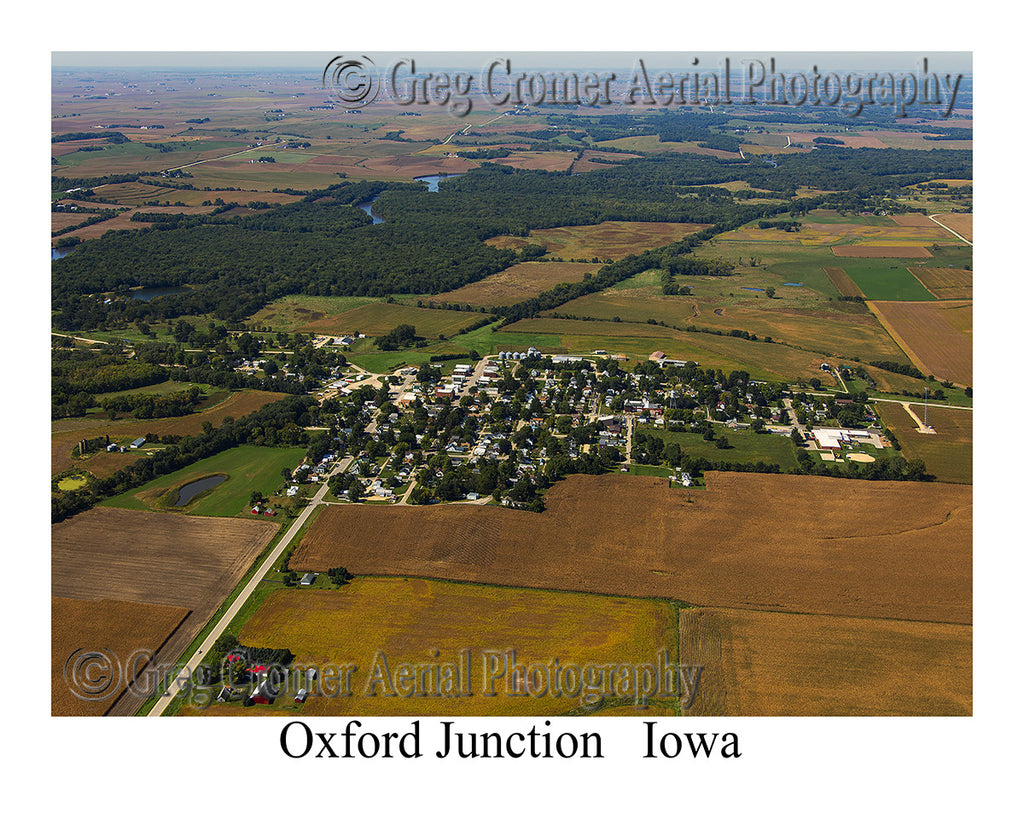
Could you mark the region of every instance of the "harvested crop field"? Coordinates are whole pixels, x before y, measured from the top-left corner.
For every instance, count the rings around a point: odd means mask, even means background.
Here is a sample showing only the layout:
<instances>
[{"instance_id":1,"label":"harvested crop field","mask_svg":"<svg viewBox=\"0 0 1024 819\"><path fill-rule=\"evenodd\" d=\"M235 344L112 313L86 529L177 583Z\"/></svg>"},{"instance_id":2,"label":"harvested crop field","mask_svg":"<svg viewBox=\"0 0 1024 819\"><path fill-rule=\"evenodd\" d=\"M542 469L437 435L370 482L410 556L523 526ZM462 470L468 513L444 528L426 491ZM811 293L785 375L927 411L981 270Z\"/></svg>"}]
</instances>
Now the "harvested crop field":
<instances>
[{"instance_id":1,"label":"harvested crop field","mask_svg":"<svg viewBox=\"0 0 1024 819\"><path fill-rule=\"evenodd\" d=\"M972 714L972 627L968 625L707 608L680 611L681 658L684 663L704 665L696 697L688 714L693 716L966 715Z\"/></svg>"},{"instance_id":2,"label":"harvested crop field","mask_svg":"<svg viewBox=\"0 0 1024 819\"><path fill-rule=\"evenodd\" d=\"M863 297L864 295L860 288L846 272L843 268L833 267L827 267L823 269L838 290L841 296L854 297Z\"/></svg>"},{"instance_id":3,"label":"harvested crop field","mask_svg":"<svg viewBox=\"0 0 1024 819\"><path fill-rule=\"evenodd\" d=\"M104 714L123 692L129 683L127 661L141 651L156 653L189 614L188 608L111 600L82 600L63 597L51 597L51 716L96 716ZM109 677L96 678L97 686L72 687L76 679L82 679L75 671L85 672L94 652L118 661L122 668L115 671L112 665ZM136 673L144 670L141 661Z\"/></svg>"},{"instance_id":4,"label":"harvested crop field","mask_svg":"<svg viewBox=\"0 0 1024 819\"><path fill-rule=\"evenodd\" d=\"M413 325L418 336L435 339L440 335L453 336L461 329L481 320L481 314L437 309L422 308L400 304L390 304L383 302L375 302L356 307L339 314L309 321L301 329L305 331L329 334L352 333L358 332L371 336L381 336L403 323Z\"/></svg>"},{"instance_id":5,"label":"harvested crop field","mask_svg":"<svg viewBox=\"0 0 1024 819\"><path fill-rule=\"evenodd\" d=\"M541 244L545 246L549 254L567 260L589 261L595 257L602 261L608 259L617 260L644 250L663 246L682 239L705 228L706 224L607 221L599 224L545 229L532 231L529 237L500 236L487 240L487 244L501 248L520 249L529 244Z\"/></svg>"},{"instance_id":6,"label":"harvested crop field","mask_svg":"<svg viewBox=\"0 0 1024 819\"><path fill-rule=\"evenodd\" d=\"M916 423L899 403L876 402L874 406L882 421L894 431L902 447L903 454L909 459L920 459L924 461L927 471L941 481L971 484L973 479L973 412L931 404L928 408L928 423L935 430L935 434L918 434ZM911 408L923 420L925 414L923 405L915 403Z\"/></svg>"},{"instance_id":7,"label":"harvested crop field","mask_svg":"<svg viewBox=\"0 0 1024 819\"><path fill-rule=\"evenodd\" d=\"M889 333L919 369L926 373L962 386L973 385L972 338L973 334L972 301L949 300L930 302L909 302L875 301L868 302L869 307Z\"/></svg>"},{"instance_id":8,"label":"harvested crop field","mask_svg":"<svg viewBox=\"0 0 1024 819\"><path fill-rule=\"evenodd\" d=\"M217 428L226 417L240 418L272 402L285 398L288 394L243 390L232 394L225 400L206 410L186 416L146 420L127 419L111 421L94 416L62 419L51 423L51 474L56 475L70 468L79 467L99 477L108 477L140 457L139 451L131 450L124 453L101 450L83 459L74 457L72 453L80 440L109 435L112 442L125 443L151 432L160 435L193 435L200 431L205 421Z\"/></svg>"},{"instance_id":9,"label":"harvested crop field","mask_svg":"<svg viewBox=\"0 0 1024 819\"><path fill-rule=\"evenodd\" d=\"M51 527L51 595L85 600L113 600L189 608L190 614L156 657L157 663L172 662L204 625L277 533L278 525L267 521L224 518L206 518L102 508L94 508ZM133 714L144 698L128 692L109 713Z\"/></svg>"},{"instance_id":10,"label":"harvested crop field","mask_svg":"<svg viewBox=\"0 0 1024 819\"><path fill-rule=\"evenodd\" d=\"M495 696L484 696L485 652L515 651L514 664L594 665L602 663L657 664L659 652L665 651L668 662L675 662L679 648L675 607L668 602L465 584L420 579L364 577L338 590L274 590L243 627L238 637L245 646L288 647L296 656L294 666L358 665L351 679L352 698L312 696L302 710L307 715L557 715L581 708L581 696L513 695L511 673L494 681ZM386 696L385 686L376 686L376 697L367 694L378 651L382 652L392 674L400 663L458 663L461 651L469 649L471 697Z\"/></svg>"},{"instance_id":11,"label":"harvested crop field","mask_svg":"<svg viewBox=\"0 0 1024 819\"><path fill-rule=\"evenodd\" d=\"M831 250L836 257L854 258L932 258L931 252L923 246L897 246L865 245L854 245L832 246Z\"/></svg>"},{"instance_id":12,"label":"harvested crop field","mask_svg":"<svg viewBox=\"0 0 1024 819\"><path fill-rule=\"evenodd\" d=\"M707 473L707 490L669 489L666 479L615 475L570 477L551 488L543 514L487 507L449 506L425 508L331 507L319 516L290 559L295 570L320 570L343 565L356 574L435 577L476 582L673 599L700 605L967 623L971 617L971 540L972 508L970 488L946 484L872 482L809 476Z\"/></svg>"},{"instance_id":13,"label":"harvested crop field","mask_svg":"<svg viewBox=\"0 0 1024 819\"><path fill-rule=\"evenodd\" d=\"M553 171L564 171L572 167L576 157L576 153L565 151L524 151L511 153L508 157L493 159L494 163L521 169Z\"/></svg>"},{"instance_id":14,"label":"harvested crop field","mask_svg":"<svg viewBox=\"0 0 1024 819\"><path fill-rule=\"evenodd\" d=\"M973 271L964 269L925 267L913 267L907 269L938 299L971 299L973 295Z\"/></svg>"},{"instance_id":15,"label":"harvested crop field","mask_svg":"<svg viewBox=\"0 0 1024 819\"><path fill-rule=\"evenodd\" d=\"M455 290L430 297L438 303L481 305L486 306L500 306L513 304L550 289L561 282L577 282L583 279L585 273L595 273L601 266L589 263L553 262L538 262L534 261L517 264L498 273Z\"/></svg>"},{"instance_id":16,"label":"harvested crop field","mask_svg":"<svg viewBox=\"0 0 1024 819\"><path fill-rule=\"evenodd\" d=\"M969 241L973 242L973 214L959 214L949 213L947 214L936 215L936 220L950 228L961 235Z\"/></svg>"}]
</instances>

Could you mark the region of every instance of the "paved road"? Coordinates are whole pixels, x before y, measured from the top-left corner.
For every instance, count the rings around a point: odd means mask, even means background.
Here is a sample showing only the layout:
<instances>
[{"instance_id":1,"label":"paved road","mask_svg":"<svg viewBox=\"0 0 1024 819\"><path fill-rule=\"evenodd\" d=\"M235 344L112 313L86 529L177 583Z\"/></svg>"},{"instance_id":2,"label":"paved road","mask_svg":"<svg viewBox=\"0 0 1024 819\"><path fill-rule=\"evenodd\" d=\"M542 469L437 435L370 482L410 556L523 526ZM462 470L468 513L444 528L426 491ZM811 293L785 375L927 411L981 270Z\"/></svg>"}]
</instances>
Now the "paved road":
<instances>
[{"instance_id":1,"label":"paved road","mask_svg":"<svg viewBox=\"0 0 1024 819\"><path fill-rule=\"evenodd\" d=\"M928 218L932 221L964 242L969 246L973 247L972 242L968 240L963 236L951 228L938 221L935 215L929 215Z\"/></svg>"},{"instance_id":2,"label":"paved road","mask_svg":"<svg viewBox=\"0 0 1024 819\"><path fill-rule=\"evenodd\" d=\"M203 655L208 653L214 643L224 632L258 586L266 574L292 542L317 506L328 502L324 500L328 491L329 477L343 472L349 468L355 459L352 455L339 460L329 475L325 477L318 491L289 528L284 536L264 561L197 650L186 662L183 670L169 686L166 694L160 698L151 710L148 716L161 716L201 662ZM379 418L379 412L366 427L368 433L375 432ZM412 378L408 376L402 386L406 387ZM376 374L377 379L384 377Z\"/></svg>"}]
</instances>

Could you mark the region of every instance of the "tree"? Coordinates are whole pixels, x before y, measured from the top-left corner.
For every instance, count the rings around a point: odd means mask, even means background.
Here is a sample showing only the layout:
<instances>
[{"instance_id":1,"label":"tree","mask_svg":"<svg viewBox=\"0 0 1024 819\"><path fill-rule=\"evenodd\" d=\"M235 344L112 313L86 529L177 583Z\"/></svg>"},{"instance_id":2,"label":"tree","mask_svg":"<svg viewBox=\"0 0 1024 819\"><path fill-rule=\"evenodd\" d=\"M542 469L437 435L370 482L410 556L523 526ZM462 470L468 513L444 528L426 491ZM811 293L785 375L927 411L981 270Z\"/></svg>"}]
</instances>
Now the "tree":
<instances>
[{"instance_id":1,"label":"tree","mask_svg":"<svg viewBox=\"0 0 1024 819\"><path fill-rule=\"evenodd\" d=\"M790 436L794 443L798 446L802 447L804 442L803 436L801 434L798 428L794 427L791 432Z\"/></svg>"},{"instance_id":2,"label":"tree","mask_svg":"<svg viewBox=\"0 0 1024 819\"><path fill-rule=\"evenodd\" d=\"M766 296L770 299L774 298L776 292L774 287L767 287L765 290Z\"/></svg>"},{"instance_id":3,"label":"tree","mask_svg":"<svg viewBox=\"0 0 1024 819\"><path fill-rule=\"evenodd\" d=\"M250 495L250 506L255 507L262 503L264 499L263 494L257 490L253 490Z\"/></svg>"}]
</instances>

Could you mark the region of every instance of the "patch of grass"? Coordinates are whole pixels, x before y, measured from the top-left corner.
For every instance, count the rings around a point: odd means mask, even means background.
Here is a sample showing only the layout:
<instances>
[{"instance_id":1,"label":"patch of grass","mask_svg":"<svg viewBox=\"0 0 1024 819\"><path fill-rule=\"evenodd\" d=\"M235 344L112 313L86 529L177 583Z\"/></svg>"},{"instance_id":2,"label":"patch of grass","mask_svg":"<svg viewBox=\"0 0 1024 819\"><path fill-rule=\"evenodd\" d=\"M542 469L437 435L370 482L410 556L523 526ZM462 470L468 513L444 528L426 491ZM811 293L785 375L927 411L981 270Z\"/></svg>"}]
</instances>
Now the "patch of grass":
<instances>
[{"instance_id":1,"label":"patch of grass","mask_svg":"<svg viewBox=\"0 0 1024 819\"><path fill-rule=\"evenodd\" d=\"M304 455L303 448L279 448L240 446L201 460L194 464L149 482L136 490L127 492L105 501L101 505L128 509L166 511L183 511L189 514L212 516L236 516L249 514L249 499L252 491L258 490L265 496L271 496L282 483L281 470L286 467L292 470ZM229 479L199 495L183 507L175 507L180 488L200 478L225 473Z\"/></svg>"},{"instance_id":2,"label":"patch of grass","mask_svg":"<svg viewBox=\"0 0 1024 819\"><path fill-rule=\"evenodd\" d=\"M935 296L923 286L919 280L907 269L906 263L896 259L853 259L846 258L837 260L836 266L841 266L862 290L868 300L887 301L936 301Z\"/></svg>"}]
</instances>

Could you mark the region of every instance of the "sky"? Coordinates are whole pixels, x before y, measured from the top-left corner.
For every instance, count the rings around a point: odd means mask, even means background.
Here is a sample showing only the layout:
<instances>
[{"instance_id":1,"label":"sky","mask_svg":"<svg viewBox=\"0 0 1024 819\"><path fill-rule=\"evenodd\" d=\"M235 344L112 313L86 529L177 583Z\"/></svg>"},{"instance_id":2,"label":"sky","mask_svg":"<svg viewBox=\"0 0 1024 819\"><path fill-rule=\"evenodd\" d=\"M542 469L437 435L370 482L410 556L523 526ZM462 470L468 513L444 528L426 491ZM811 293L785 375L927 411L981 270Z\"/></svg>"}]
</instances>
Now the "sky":
<instances>
[{"instance_id":1,"label":"sky","mask_svg":"<svg viewBox=\"0 0 1024 819\"><path fill-rule=\"evenodd\" d=\"M477 70L492 58L506 57L521 70L545 68L584 69L629 67L639 58L666 70L687 70L695 57L701 66L717 66L728 56L737 72L743 59L759 59L766 62L773 56L790 70L808 69L815 64L822 70L891 71L916 71L923 58L929 58L930 71L971 73L972 53L932 50L886 52L874 51L789 51L764 48L728 51L668 51L643 48L605 52L595 51L520 51L505 49L486 51L388 51L363 48L336 52L308 51L163 51L141 52L109 51L56 51L51 54L52 67L57 69L69 67L118 68L322 69L337 53L367 55L381 68L401 57L412 57L428 68L459 68Z\"/></svg>"}]
</instances>

